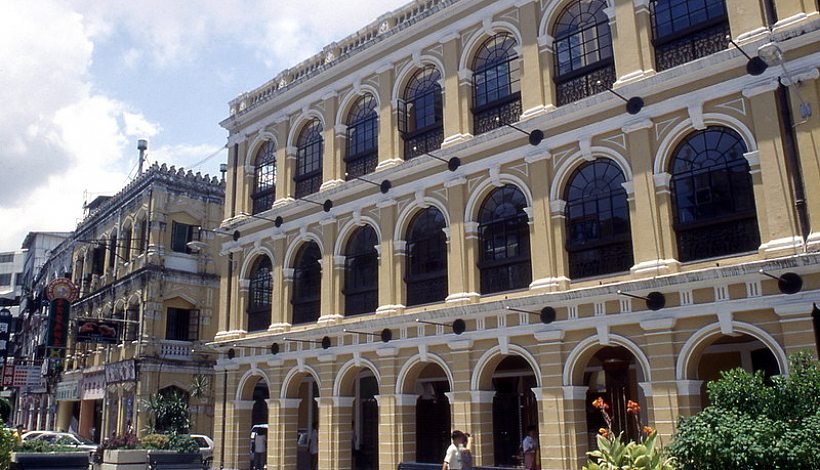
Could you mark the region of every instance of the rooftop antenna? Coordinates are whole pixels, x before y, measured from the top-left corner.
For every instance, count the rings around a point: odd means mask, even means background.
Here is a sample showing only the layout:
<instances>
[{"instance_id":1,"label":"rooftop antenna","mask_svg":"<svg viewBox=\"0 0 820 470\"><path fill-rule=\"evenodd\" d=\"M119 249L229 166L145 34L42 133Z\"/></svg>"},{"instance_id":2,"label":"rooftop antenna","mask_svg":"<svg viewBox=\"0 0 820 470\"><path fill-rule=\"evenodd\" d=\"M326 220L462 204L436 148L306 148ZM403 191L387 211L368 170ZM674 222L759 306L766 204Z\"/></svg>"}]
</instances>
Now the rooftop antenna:
<instances>
[{"instance_id":1,"label":"rooftop antenna","mask_svg":"<svg viewBox=\"0 0 820 470\"><path fill-rule=\"evenodd\" d=\"M139 151L138 174L141 174L143 171L143 165L145 158L145 152L148 147L148 143L146 139L139 139L137 144L137 148Z\"/></svg>"}]
</instances>

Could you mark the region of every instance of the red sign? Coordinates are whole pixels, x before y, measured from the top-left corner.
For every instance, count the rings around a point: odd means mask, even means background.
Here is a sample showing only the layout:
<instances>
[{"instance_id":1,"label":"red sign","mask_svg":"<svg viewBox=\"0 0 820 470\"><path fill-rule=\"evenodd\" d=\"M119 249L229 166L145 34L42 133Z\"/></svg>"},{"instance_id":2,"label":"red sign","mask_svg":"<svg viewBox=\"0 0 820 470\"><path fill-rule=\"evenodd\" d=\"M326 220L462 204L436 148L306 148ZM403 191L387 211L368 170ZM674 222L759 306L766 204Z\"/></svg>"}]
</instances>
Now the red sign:
<instances>
[{"instance_id":1,"label":"red sign","mask_svg":"<svg viewBox=\"0 0 820 470\"><path fill-rule=\"evenodd\" d=\"M64 299L70 302L77 300L78 292L77 288L70 279L63 277L55 279L49 283L46 289L46 296L48 300Z\"/></svg>"},{"instance_id":2,"label":"red sign","mask_svg":"<svg viewBox=\"0 0 820 470\"><path fill-rule=\"evenodd\" d=\"M11 365L7 365L3 367L2 384L4 386L9 387L13 385L14 376L15 372L15 366Z\"/></svg>"},{"instance_id":3,"label":"red sign","mask_svg":"<svg viewBox=\"0 0 820 470\"><path fill-rule=\"evenodd\" d=\"M65 351L67 337L67 333L70 304L69 300L62 298L58 298L51 301L51 305L49 318L46 347L50 349L48 357L62 357Z\"/></svg>"}]
</instances>

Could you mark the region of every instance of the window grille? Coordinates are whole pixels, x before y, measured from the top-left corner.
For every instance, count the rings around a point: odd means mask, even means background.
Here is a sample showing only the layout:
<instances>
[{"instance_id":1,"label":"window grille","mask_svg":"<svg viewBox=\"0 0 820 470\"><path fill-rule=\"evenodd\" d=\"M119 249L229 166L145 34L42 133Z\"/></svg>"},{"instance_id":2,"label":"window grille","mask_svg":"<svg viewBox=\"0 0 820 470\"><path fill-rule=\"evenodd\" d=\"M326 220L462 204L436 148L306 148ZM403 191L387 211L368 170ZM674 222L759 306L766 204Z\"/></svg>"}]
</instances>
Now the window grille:
<instances>
[{"instance_id":1,"label":"window grille","mask_svg":"<svg viewBox=\"0 0 820 470\"><path fill-rule=\"evenodd\" d=\"M676 148L671 163L672 187L678 255L679 261L690 261L758 250L760 237L757 222L752 178L748 163L744 156L746 147L741 137L733 130L718 126L713 126L692 133Z\"/></svg>"},{"instance_id":2,"label":"window grille","mask_svg":"<svg viewBox=\"0 0 820 470\"><path fill-rule=\"evenodd\" d=\"M474 134L478 135L519 120L522 112L520 93L519 61L516 50L516 42L512 35L505 33L499 33L484 42L476 55L473 65L473 102Z\"/></svg>"},{"instance_id":3,"label":"window grille","mask_svg":"<svg viewBox=\"0 0 820 470\"><path fill-rule=\"evenodd\" d=\"M724 0L653 0L650 4L655 55L655 70L661 71L710 55L725 49L728 45L727 35L731 34L726 8Z\"/></svg>"},{"instance_id":4,"label":"window grille","mask_svg":"<svg viewBox=\"0 0 820 470\"><path fill-rule=\"evenodd\" d=\"M254 186L252 196L252 210L253 214L263 212L271 208L275 198L276 164L276 149L273 141L266 141L259 150L255 158L254 177Z\"/></svg>"},{"instance_id":5,"label":"window grille","mask_svg":"<svg viewBox=\"0 0 820 470\"><path fill-rule=\"evenodd\" d=\"M601 92L611 87L616 79L612 45L612 38L608 17L604 11L607 6L604 0L574 0L565 7L554 25L555 75L557 105L564 105Z\"/></svg>"},{"instance_id":6,"label":"window grille","mask_svg":"<svg viewBox=\"0 0 820 470\"><path fill-rule=\"evenodd\" d=\"M364 175L374 171L378 162L378 114L376 108L377 103L372 95L367 94L358 100L349 114L347 132L347 150L345 160L348 179Z\"/></svg>"},{"instance_id":7,"label":"window grille","mask_svg":"<svg viewBox=\"0 0 820 470\"><path fill-rule=\"evenodd\" d=\"M625 180L622 171L609 159L599 159L582 165L574 172L565 191L566 209L566 248L568 253L570 277L574 279L630 270L633 263L633 257L627 196L622 184Z\"/></svg>"},{"instance_id":8,"label":"window grille","mask_svg":"<svg viewBox=\"0 0 820 470\"><path fill-rule=\"evenodd\" d=\"M301 198L319 191L322 181L323 137L323 128L321 123L318 119L314 119L303 128L297 140L297 156L296 169L294 177L295 187L295 198Z\"/></svg>"},{"instance_id":9,"label":"window grille","mask_svg":"<svg viewBox=\"0 0 820 470\"><path fill-rule=\"evenodd\" d=\"M399 100L399 128L404 144L404 156L406 160L440 148L443 138L443 102L441 86L441 74L435 66L426 66L415 73L408 83L404 93L404 98Z\"/></svg>"}]
</instances>

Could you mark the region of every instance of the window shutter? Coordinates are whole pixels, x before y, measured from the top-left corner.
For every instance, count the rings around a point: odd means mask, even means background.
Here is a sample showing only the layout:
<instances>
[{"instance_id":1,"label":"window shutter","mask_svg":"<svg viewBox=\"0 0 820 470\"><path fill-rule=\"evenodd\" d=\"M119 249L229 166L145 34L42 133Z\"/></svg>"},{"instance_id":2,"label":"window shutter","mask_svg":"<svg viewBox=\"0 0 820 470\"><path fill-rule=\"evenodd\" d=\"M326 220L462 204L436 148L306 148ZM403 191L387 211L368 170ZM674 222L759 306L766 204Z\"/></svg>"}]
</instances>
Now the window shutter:
<instances>
[{"instance_id":1,"label":"window shutter","mask_svg":"<svg viewBox=\"0 0 820 470\"><path fill-rule=\"evenodd\" d=\"M189 310L189 320L188 341L195 341L199 339L200 315L200 310L196 309L197 310Z\"/></svg>"}]
</instances>

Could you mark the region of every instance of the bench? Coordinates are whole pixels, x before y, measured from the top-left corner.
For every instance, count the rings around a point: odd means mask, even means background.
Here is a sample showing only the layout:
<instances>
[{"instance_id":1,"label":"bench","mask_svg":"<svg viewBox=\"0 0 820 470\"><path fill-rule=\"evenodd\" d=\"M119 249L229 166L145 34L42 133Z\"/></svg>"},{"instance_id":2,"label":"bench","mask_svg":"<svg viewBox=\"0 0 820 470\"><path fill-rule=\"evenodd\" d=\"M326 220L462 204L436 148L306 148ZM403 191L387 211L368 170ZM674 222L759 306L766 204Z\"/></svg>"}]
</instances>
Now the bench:
<instances>
[{"instance_id":1,"label":"bench","mask_svg":"<svg viewBox=\"0 0 820 470\"><path fill-rule=\"evenodd\" d=\"M440 470L442 465L441 463L427 463L407 462L403 462L398 465L398 470Z\"/></svg>"}]
</instances>

